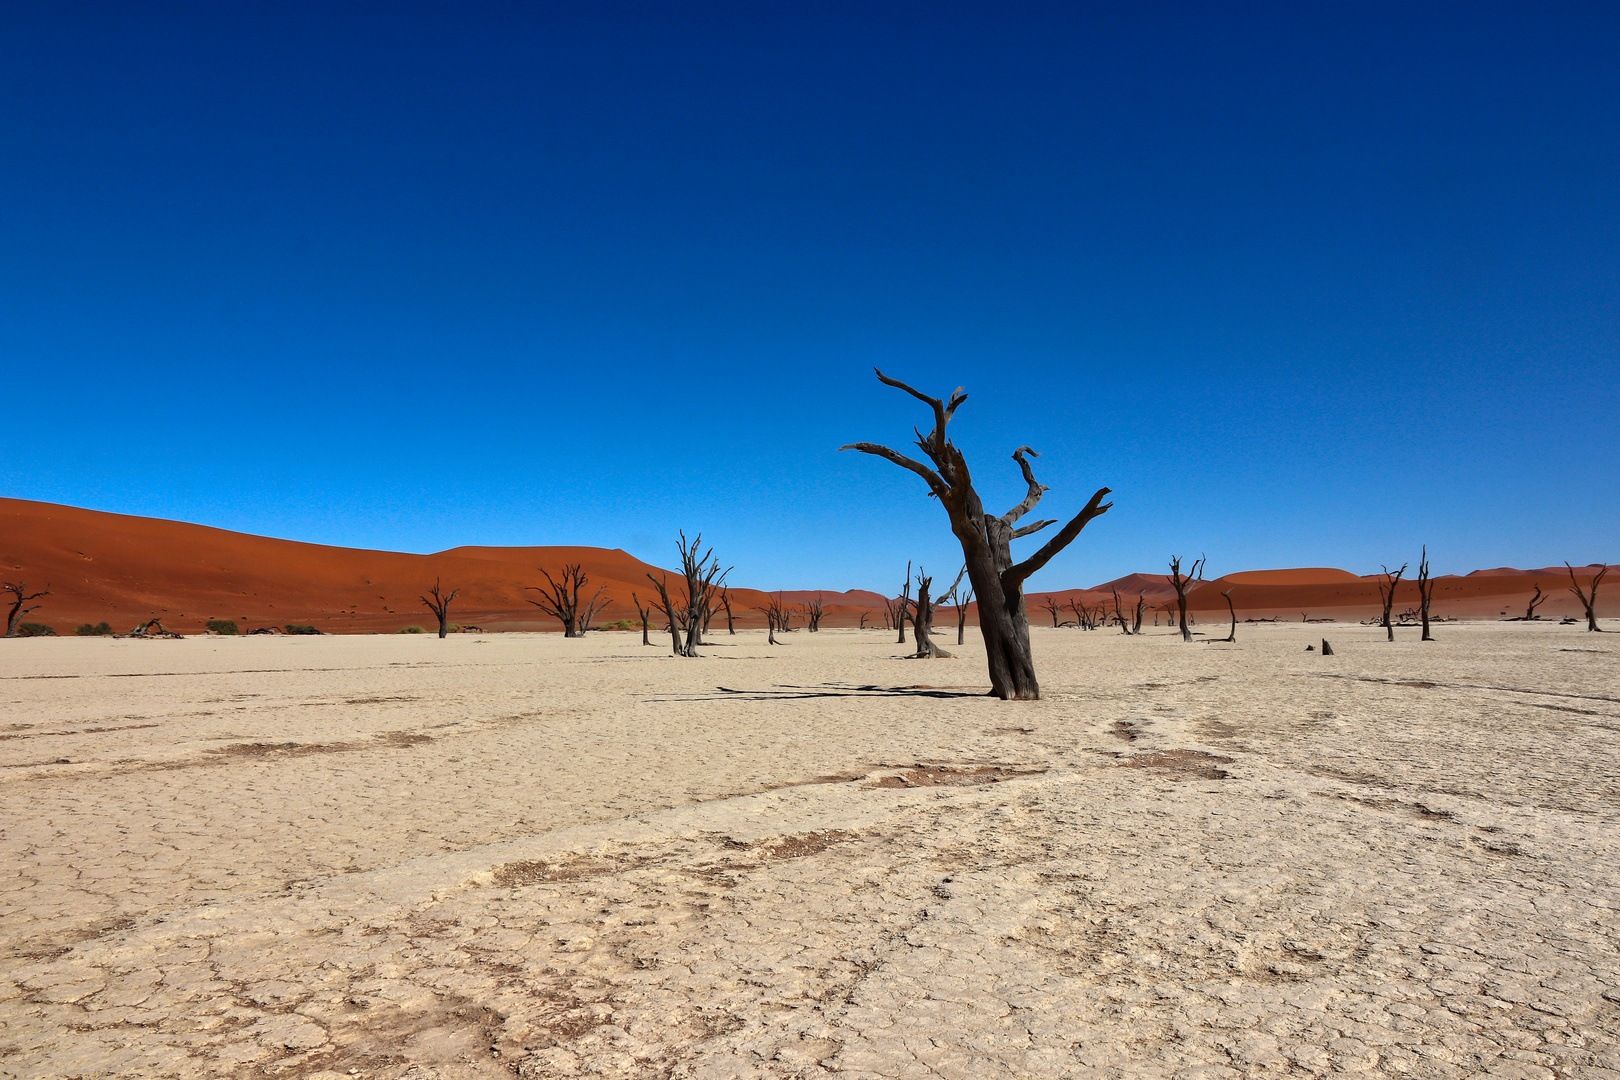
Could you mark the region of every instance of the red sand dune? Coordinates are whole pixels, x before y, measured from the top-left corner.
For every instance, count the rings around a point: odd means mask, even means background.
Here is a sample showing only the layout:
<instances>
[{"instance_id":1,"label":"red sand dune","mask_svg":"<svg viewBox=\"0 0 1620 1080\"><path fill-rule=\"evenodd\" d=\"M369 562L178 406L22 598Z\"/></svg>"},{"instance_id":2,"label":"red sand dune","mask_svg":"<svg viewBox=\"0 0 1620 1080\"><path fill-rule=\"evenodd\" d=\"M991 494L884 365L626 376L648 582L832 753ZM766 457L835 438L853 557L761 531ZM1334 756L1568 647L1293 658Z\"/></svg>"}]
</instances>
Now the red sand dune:
<instances>
[{"instance_id":1,"label":"red sand dune","mask_svg":"<svg viewBox=\"0 0 1620 1080\"><path fill-rule=\"evenodd\" d=\"M52 589L29 618L67 633L80 623L107 621L120 633L156 616L170 629L198 633L209 618L234 619L244 630L264 625L311 624L327 632L392 632L411 625L433 629L433 619L418 597L436 578L461 592L451 611L454 622L504 630L558 630L557 622L527 602L544 566L555 575L565 563L578 563L610 599L597 623L634 618L632 592L646 602L653 590L645 575L664 572L620 550L585 547L460 547L429 555L333 547L248 535L193 524L114 514L23 500L0 499L0 577ZM1225 618L1227 588L1242 617L1368 617L1379 609L1377 581L1330 568L1242 572L1195 585L1188 602L1204 619ZM1552 617L1579 610L1562 567L1533 571L1494 570L1436 579L1435 614L1466 617L1521 615L1534 583L1553 596L1538 611ZM1174 597L1165 575L1131 574L1100 586L1030 595L1030 620L1043 625L1045 599L1111 604L1115 587L1127 607L1141 594L1157 610ZM820 592L829 625L880 624L884 597L870 591ZM740 626L762 626L767 593L733 588L731 601ZM1600 603L1600 614L1620 610L1620 573ZM780 592L782 603L799 606L819 595L811 589ZM1417 604L1416 585L1403 582L1397 595L1397 610Z\"/></svg>"}]
</instances>

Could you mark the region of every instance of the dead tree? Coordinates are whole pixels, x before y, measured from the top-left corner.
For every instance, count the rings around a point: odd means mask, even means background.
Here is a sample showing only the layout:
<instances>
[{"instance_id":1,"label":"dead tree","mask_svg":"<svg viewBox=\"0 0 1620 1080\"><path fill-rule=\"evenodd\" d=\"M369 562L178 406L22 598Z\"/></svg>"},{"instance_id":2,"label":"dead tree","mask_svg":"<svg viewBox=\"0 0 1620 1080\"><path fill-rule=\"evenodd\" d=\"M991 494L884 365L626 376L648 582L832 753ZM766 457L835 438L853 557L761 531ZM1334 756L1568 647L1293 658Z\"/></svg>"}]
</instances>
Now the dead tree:
<instances>
[{"instance_id":1,"label":"dead tree","mask_svg":"<svg viewBox=\"0 0 1620 1080\"><path fill-rule=\"evenodd\" d=\"M1387 631L1389 641L1394 642L1393 627L1391 614L1395 598L1396 587L1407 569L1408 564L1404 564L1392 575L1386 566L1382 566L1385 582L1378 585L1383 606L1381 624Z\"/></svg>"},{"instance_id":2,"label":"dead tree","mask_svg":"<svg viewBox=\"0 0 1620 1080\"><path fill-rule=\"evenodd\" d=\"M440 582L437 578L428 595L420 597L423 603L428 606L438 621L438 637L442 639L446 638L448 631L448 612L450 604L459 594L459 589L453 590L446 595L441 592Z\"/></svg>"},{"instance_id":3,"label":"dead tree","mask_svg":"<svg viewBox=\"0 0 1620 1080\"><path fill-rule=\"evenodd\" d=\"M659 600L654 606L665 616L672 641L672 653L678 656L683 654L683 645L679 620L681 610L672 601L668 591L667 576L662 574L656 578L649 572L647 576L658 592Z\"/></svg>"},{"instance_id":4,"label":"dead tree","mask_svg":"<svg viewBox=\"0 0 1620 1080\"><path fill-rule=\"evenodd\" d=\"M1417 583L1420 599L1421 641L1433 641L1430 629L1430 610L1434 588L1434 582L1426 555L1426 545L1424 545L1421 552Z\"/></svg>"},{"instance_id":5,"label":"dead tree","mask_svg":"<svg viewBox=\"0 0 1620 1080\"><path fill-rule=\"evenodd\" d=\"M1184 641L1191 641L1192 634L1189 628L1187 612L1187 593L1189 585L1198 581L1201 570L1207 560L1202 556L1194 562L1188 574L1182 575L1179 556L1175 556L1169 561L1170 575L1170 582L1176 593L1176 602L1179 630Z\"/></svg>"},{"instance_id":6,"label":"dead tree","mask_svg":"<svg viewBox=\"0 0 1620 1080\"><path fill-rule=\"evenodd\" d=\"M929 599L932 580L919 565L917 573L917 595L912 620L914 640L916 647L914 658L948 658L953 655L941 649L931 639L931 629L936 602Z\"/></svg>"},{"instance_id":7,"label":"dead tree","mask_svg":"<svg viewBox=\"0 0 1620 1080\"><path fill-rule=\"evenodd\" d=\"M1535 611L1538 606L1546 601L1549 595L1543 592L1538 583L1533 583L1534 593L1529 601L1523 621L1531 621L1536 619Z\"/></svg>"},{"instance_id":8,"label":"dead tree","mask_svg":"<svg viewBox=\"0 0 1620 1080\"><path fill-rule=\"evenodd\" d=\"M822 596L819 592L814 601L804 605L803 612L807 621L807 630L813 633L819 631L819 625L824 613L824 605Z\"/></svg>"},{"instance_id":9,"label":"dead tree","mask_svg":"<svg viewBox=\"0 0 1620 1080\"><path fill-rule=\"evenodd\" d=\"M1053 596L1049 595L1042 601L1042 606L1046 608L1049 612L1052 620L1052 626L1056 629L1059 625L1059 620L1062 607Z\"/></svg>"},{"instance_id":10,"label":"dead tree","mask_svg":"<svg viewBox=\"0 0 1620 1080\"><path fill-rule=\"evenodd\" d=\"M785 630L785 623L789 609L782 602L781 594L777 593L774 597L767 594L767 606L762 608L754 608L766 614L768 629L768 644L779 644L775 637L776 631L780 629Z\"/></svg>"},{"instance_id":11,"label":"dead tree","mask_svg":"<svg viewBox=\"0 0 1620 1080\"><path fill-rule=\"evenodd\" d=\"M719 597L719 603L726 613L727 629L728 635L735 635L734 617L729 597L729 588L722 587Z\"/></svg>"},{"instance_id":12,"label":"dead tree","mask_svg":"<svg viewBox=\"0 0 1620 1080\"><path fill-rule=\"evenodd\" d=\"M1116 587L1113 591L1113 600L1115 619L1123 634L1131 635L1135 633L1125 613Z\"/></svg>"},{"instance_id":13,"label":"dead tree","mask_svg":"<svg viewBox=\"0 0 1620 1080\"><path fill-rule=\"evenodd\" d=\"M968 605L974 602L971 584L965 597L958 598L956 609L958 628L958 646L962 646L965 641L965 626L967 618L967 611ZM963 570L965 574L965 565Z\"/></svg>"},{"instance_id":14,"label":"dead tree","mask_svg":"<svg viewBox=\"0 0 1620 1080\"><path fill-rule=\"evenodd\" d=\"M651 645L650 638L650 616L655 606L651 604L644 606L640 603L637 594L632 591L632 601L642 625L643 645Z\"/></svg>"},{"instance_id":15,"label":"dead tree","mask_svg":"<svg viewBox=\"0 0 1620 1080\"><path fill-rule=\"evenodd\" d=\"M859 624L858 628L862 630L866 629L866 622L870 614L864 610L859 613Z\"/></svg>"},{"instance_id":16,"label":"dead tree","mask_svg":"<svg viewBox=\"0 0 1620 1080\"><path fill-rule=\"evenodd\" d=\"M1138 600L1134 612L1132 634L1141 634L1142 625L1145 615L1146 607L1145 594L1139 593Z\"/></svg>"},{"instance_id":17,"label":"dead tree","mask_svg":"<svg viewBox=\"0 0 1620 1080\"><path fill-rule=\"evenodd\" d=\"M681 655L692 657L697 656L696 649L702 645L702 634L707 626L730 567L722 569L711 548L704 552L701 547L701 533L688 542L682 530L677 544L687 591L687 604L684 612L686 639Z\"/></svg>"},{"instance_id":18,"label":"dead tree","mask_svg":"<svg viewBox=\"0 0 1620 1080\"><path fill-rule=\"evenodd\" d=\"M12 593L11 607L8 616L5 636L9 638L17 636L16 631L22 616L39 609L43 605L36 605L24 608L25 603L51 594L49 583L44 590L31 594L26 593L26 583L22 581L0 583L0 590Z\"/></svg>"},{"instance_id":19,"label":"dead tree","mask_svg":"<svg viewBox=\"0 0 1620 1080\"><path fill-rule=\"evenodd\" d=\"M1235 643L1235 634L1237 623L1234 604L1231 598L1231 588L1221 594L1228 604L1231 621L1231 627L1228 638L1224 639L1226 642Z\"/></svg>"},{"instance_id":20,"label":"dead tree","mask_svg":"<svg viewBox=\"0 0 1620 1080\"><path fill-rule=\"evenodd\" d=\"M1598 624L1595 608L1598 587L1608 571L1608 566L1604 564L1590 564L1595 567L1601 567L1589 582L1588 591L1583 592L1574 570L1566 560L1566 567L1572 583L1571 592L1577 596L1583 606L1588 623L1587 630L1593 632L1603 632Z\"/></svg>"},{"instance_id":21,"label":"dead tree","mask_svg":"<svg viewBox=\"0 0 1620 1080\"><path fill-rule=\"evenodd\" d=\"M589 580L578 563L563 566L560 579L555 579L543 568L539 569L549 583L545 588L530 585L527 589L542 594L540 599L527 601L563 623L565 638L581 637L579 614L581 609L580 594ZM603 587L599 587L585 606L592 612L596 610Z\"/></svg>"},{"instance_id":22,"label":"dead tree","mask_svg":"<svg viewBox=\"0 0 1620 1080\"><path fill-rule=\"evenodd\" d=\"M935 425L926 437L918 430L916 444L933 464L932 469L887 447L872 443L857 443L846 447L883 458L920 476L947 513L953 533L962 547L969 579L978 598L981 633L984 639L992 694L1002 699L1039 699L1039 686L1033 663L1023 589L1026 581L1073 541L1089 522L1112 506L1103 502L1110 489L1100 488L1078 514L1030 558L1014 563L1010 542L1056 523L1048 519L1018 528L1016 521L1035 507L1047 488L1037 482L1026 455L1035 456L1029 447L1019 447L1011 456L1019 464L1028 488L1025 498L1001 517L987 514L975 489L963 454L947 437L947 424L968 395L959 387L947 400L934 399L877 371L877 376L884 384L904 391L931 408Z\"/></svg>"},{"instance_id":23,"label":"dead tree","mask_svg":"<svg viewBox=\"0 0 1620 1080\"><path fill-rule=\"evenodd\" d=\"M910 594L912 579L911 562L908 561L907 573L902 592L897 600L895 621L897 633L897 644L905 644L905 628L910 606Z\"/></svg>"}]
</instances>

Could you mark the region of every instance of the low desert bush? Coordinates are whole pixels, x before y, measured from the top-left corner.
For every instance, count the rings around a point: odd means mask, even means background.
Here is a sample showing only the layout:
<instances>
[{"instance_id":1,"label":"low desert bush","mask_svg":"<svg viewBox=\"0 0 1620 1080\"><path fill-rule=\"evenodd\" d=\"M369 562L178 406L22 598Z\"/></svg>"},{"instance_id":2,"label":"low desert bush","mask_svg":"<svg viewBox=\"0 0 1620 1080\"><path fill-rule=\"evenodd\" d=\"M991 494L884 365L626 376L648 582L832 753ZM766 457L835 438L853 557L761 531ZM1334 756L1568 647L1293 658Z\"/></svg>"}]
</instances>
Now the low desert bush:
<instances>
[{"instance_id":1,"label":"low desert bush","mask_svg":"<svg viewBox=\"0 0 1620 1080\"><path fill-rule=\"evenodd\" d=\"M599 628L602 630L615 631L626 631L636 629L640 624L628 619L621 619L616 621L605 624Z\"/></svg>"},{"instance_id":2,"label":"low desert bush","mask_svg":"<svg viewBox=\"0 0 1620 1080\"><path fill-rule=\"evenodd\" d=\"M56 631L48 625L31 622L19 623L16 629L16 637L32 637L57 636Z\"/></svg>"},{"instance_id":3,"label":"low desert bush","mask_svg":"<svg viewBox=\"0 0 1620 1080\"><path fill-rule=\"evenodd\" d=\"M400 629L397 633L402 634L421 634L425 632L421 626L412 625Z\"/></svg>"},{"instance_id":4,"label":"low desert bush","mask_svg":"<svg viewBox=\"0 0 1620 1080\"><path fill-rule=\"evenodd\" d=\"M114 636L114 631L108 622L104 621L98 624L84 623L75 630L77 636Z\"/></svg>"},{"instance_id":5,"label":"low desert bush","mask_svg":"<svg viewBox=\"0 0 1620 1080\"><path fill-rule=\"evenodd\" d=\"M287 634L292 635L320 635L322 632L312 625L286 624L284 628Z\"/></svg>"},{"instance_id":6,"label":"low desert bush","mask_svg":"<svg viewBox=\"0 0 1620 1080\"><path fill-rule=\"evenodd\" d=\"M229 620L213 619L207 621L205 625L208 631L222 635L235 635L239 632L236 622Z\"/></svg>"}]
</instances>

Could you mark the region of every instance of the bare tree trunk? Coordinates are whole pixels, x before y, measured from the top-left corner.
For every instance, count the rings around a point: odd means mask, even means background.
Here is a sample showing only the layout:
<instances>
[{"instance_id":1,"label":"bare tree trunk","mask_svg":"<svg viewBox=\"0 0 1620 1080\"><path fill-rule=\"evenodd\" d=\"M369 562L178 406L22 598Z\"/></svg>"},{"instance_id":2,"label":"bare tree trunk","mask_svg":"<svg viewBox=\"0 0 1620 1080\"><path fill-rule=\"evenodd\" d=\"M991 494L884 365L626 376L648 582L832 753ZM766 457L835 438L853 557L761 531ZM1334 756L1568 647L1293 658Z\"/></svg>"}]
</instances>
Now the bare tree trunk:
<instances>
[{"instance_id":1,"label":"bare tree trunk","mask_svg":"<svg viewBox=\"0 0 1620 1080\"><path fill-rule=\"evenodd\" d=\"M446 596L441 591L440 580L436 578L435 584L430 590L428 595L420 597L421 601L428 606L438 620L438 637L442 639L446 638L448 630L448 612L450 604L459 594L459 589L453 590Z\"/></svg>"},{"instance_id":2,"label":"bare tree trunk","mask_svg":"<svg viewBox=\"0 0 1620 1080\"><path fill-rule=\"evenodd\" d=\"M651 645L650 638L650 615L654 606L650 604L644 607L640 603L636 593L632 592L632 601L642 625L643 645Z\"/></svg>"},{"instance_id":3,"label":"bare tree trunk","mask_svg":"<svg viewBox=\"0 0 1620 1080\"><path fill-rule=\"evenodd\" d=\"M1535 611L1537 606L1543 603L1550 594L1543 593L1538 583L1533 583L1534 593L1528 604L1526 614L1523 621L1532 621L1536 619Z\"/></svg>"},{"instance_id":4,"label":"bare tree trunk","mask_svg":"<svg viewBox=\"0 0 1620 1080\"><path fill-rule=\"evenodd\" d=\"M910 593L912 581L911 570L912 562L908 561L907 575L897 607L896 627L897 631L897 644L905 644L905 629L910 601Z\"/></svg>"},{"instance_id":5,"label":"bare tree trunk","mask_svg":"<svg viewBox=\"0 0 1620 1080\"><path fill-rule=\"evenodd\" d=\"M1433 641L1430 629L1430 609L1434 587L1434 583L1426 555L1426 545L1423 545L1417 582L1420 596L1421 641Z\"/></svg>"},{"instance_id":6,"label":"bare tree trunk","mask_svg":"<svg viewBox=\"0 0 1620 1080\"><path fill-rule=\"evenodd\" d=\"M1086 525L1111 507L1103 502L1109 489L1099 488L1085 507L1033 556L1015 564L1011 554L1011 542L1057 523L1050 520L1016 528L1016 521L1035 507L1047 489L1036 481L1026 455L1035 456L1030 447L1020 447L1012 453L1028 486L1028 495L1001 517L988 515L971 480L964 456L947 437L947 423L968 396L959 388L946 400L934 399L878 371L876 376L885 384L902 390L932 408L935 424L930 434L918 438L917 444L933 464L933 469L879 444L857 443L844 447L881 457L920 476L946 511L954 534L962 547L967 575L978 603L980 628L985 645L992 694L1003 699L1038 699L1039 685L1033 666L1023 584L1077 537Z\"/></svg>"},{"instance_id":7,"label":"bare tree trunk","mask_svg":"<svg viewBox=\"0 0 1620 1080\"><path fill-rule=\"evenodd\" d=\"M1598 624L1595 608L1598 587L1608 571L1607 564L1592 564L1602 567L1590 581L1588 592L1583 592L1573 569L1566 561L1566 566L1573 586L1570 591L1576 595L1582 604L1588 623L1587 630L1591 632L1603 632Z\"/></svg>"},{"instance_id":8,"label":"bare tree trunk","mask_svg":"<svg viewBox=\"0 0 1620 1080\"><path fill-rule=\"evenodd\" d=\"M23 605L28 601L51 594L49 583L43 591L32 594L26 594L26 581L0 583L0 590L13 593L13 598L8 616L5 636L9 638L14 637L22 616L39 609L43 605L35 605L26 609Z\"/></svg>"},{"instance_id":9,"label":"bare tree trunk","mask_svg":"<svg viewBox=\"0 0 1620 1080\"><path fill-rule=\"evenodd\" d=\"M729 589L722 588L720 595L720 603L724 609L726 615L728 635L735 636L735 630L733 613L729 598Z\"/></svg>"},{"instance_id":10,"label":"bare tree trunk","mask_svg":"<svg viewBox=\"0 0 1620 1080\"><path fill-rule=\"evenodd\" d=\"M1235 643L1235 633L1237 622L1235 614L1235 609L1230 594L1231 590L1229 589L1222 593L1228 604L1231 621L1231 627L1228 638L1224 641Z\"/></svg>"},{"instance_id":11,"label":"bare tree trunk","mask_svg":"<svg viewBox=\"0 0 1620 1080\"><path fill-rule=\"evenodd\" d=\"M914 639L916 647L915 658L949 658L951 654L941 649L932 641L931 632L935 604L930 599L931 578L925 575L919 566L918 575L918 591L913 625Z\"/></svg>"},{"instance_id":12,"label":"bare tree trunk","mask_svg":"<svg viewBox=\"0 0 1620 1080\"><path fill-rule=\"evenodd\" d=\"M1189 573L1183 577L1180 565L1180 557L1171 557L1169 565L1171 572L1171 583L1176 592L1176 602L1179 615L1179 630L1184 641L1191 641L1192 634L1189 628L1187 609L1187 591L1189 585L1199 580L1199 575L1206 560L1203 556L1193 563Z\"/></svg>"},{"instance_id":13,"label":"bare tree trunk","mask_svg":"<svg viewBox=\"0 0 1620 1080\"><path fill-rule=\"evenodd\" d=\"M647 576L659 593L661 605L659 609L668 618L668 628L671 635L673 655L681 656L683 652L683 645L677 617L677 609L672 603L667 590L667 581L663 578L654 578L649 572Z\"/></svg>"},{"instance_id":14,"label":"bare tree trunk","mask_svg":"<svg viewBox=\"0 0 1620 1080\"><path fill-rule=\"evenodd\" d=\"M540 593L540 599L527 601L563 623L565 638L579 637L578 620L580 607L579 594L589 580L578 563L563 566L560 579L555 579L543 568L539 569L549 584L544 588L531 586L526 589Z\"/></svg>"},{"instance_id":15,"label":"bare tree trunk","mask_svg":"<svg viewBox=\"0 0 1620 1080\"><path fill-rule=\"evenodd\" d=\"M1138 599L1134 613L1132 633L1137 634L1141 633L1146 607L1145 594L1139 593Z\"/></svg>"},{"instance_id":16,"label":"bare tree trunk","mask_svg":"<svg viewBox=\"0 0 1620 1080\"><path fill-rule=\"evenodd\" d=\"M971 589L966 599L958 603L957 609L958 635L957 645L962 646L965 642L965 627L967 616L967 605L973 601Z\"/></svg>"},{"instance_id":17,"label":"bare tree trunk","mask_svg":"<svg viewBox=\"0 0 1620 1080\"><path fill-rule=\"evenodd\" d=\"M1394 642L1393 625L1390 617L1395 600L1396 587L1407 569L1407 564L1403 564L1392 576L1386 565L1382 567L1385 579L1385 583L1379 585L1382 604L1383 604L1381 625L1386 629L1389 641Z\"/></svg>"}]
</instances>

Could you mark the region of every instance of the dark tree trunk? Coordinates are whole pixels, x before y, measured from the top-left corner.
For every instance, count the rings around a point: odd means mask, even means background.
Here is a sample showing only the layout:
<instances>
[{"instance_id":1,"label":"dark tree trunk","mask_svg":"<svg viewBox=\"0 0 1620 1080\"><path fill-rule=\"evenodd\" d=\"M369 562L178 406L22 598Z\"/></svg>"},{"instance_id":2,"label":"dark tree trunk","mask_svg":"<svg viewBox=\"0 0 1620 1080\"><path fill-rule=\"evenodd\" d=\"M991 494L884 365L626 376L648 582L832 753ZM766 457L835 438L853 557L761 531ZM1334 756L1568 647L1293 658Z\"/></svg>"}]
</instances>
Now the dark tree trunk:
<instances>
[{"instance_id":1,"label":"dark tree trunk","mask_svg":"<svg viewBox=\"0 0 1620 1080\"><path fill-rule=\"evenodd\" d=\"M910 602L911 576L911 564L908 560L907 574L903 590L897 604L897 613L895 621L897 632L897 644L904 644L906 636L905 630Z\"/></svg>"},{"instance_id":2,"label":"dark tree trunk","mask_svg":"<svg viewBox=\"0 0 1620 1080\"><path fill-rule=\"evenodd\" d=\"M1430 629L1430 608L1434 585L1426 555L1426 545L1423 545L1417 582L1420 596L1421 641L1433 641Z\"/></svg>"},{"instance_id":3,"label":"dark tree trunk","mask_svg":"<svg viewBox=\"0 0 1620 1080\"><path fill-rule=\"evenodd\" d=\"M1566 561L1566 566L1573 586L1570 591L1576 595L1582 604L1587 620L1587 631L1592 632L1603 632L1598 624L1595 608L1598 587L1608 571L1607 565L1603 565L1589 583L1588 591L1583 592L1573 569Z\"/></svg>"},{"instance_id":4,"label":"dark tree trunk","mask_svg":"<svg viewBox=\"0 0 1620 1080\"><path fill-rule=\"evenodd\" d=\"M967 616L967 604L972 602L973 595L970 590L968 599L959 602L957 609L958 635L957 646L962 646L965 641L965 627Z\"/></svg>"},{"instance_id":5,"label":"dark tree trunk","mask_svg":"<svg viewBox=\"0 0 1620 1080\"><path fill-rule=\"evenodd\" d=\"M932 620L934 608L930 598L930 588L932 579L923 575L919 568L918 581L918 591L913 626L916 658L949 658L951 654L939 648L931 639Z\"/></svg>"},{"instance_id":6,"label":"dark tree trunk","mask_svg":"<svg viewBox=\"0 0 1620 1080\"><path fill-rule=\"evenodd\" d=\"M1228 604L1231 621L1231 627L1228 638L1225 641L1235 643L1235 633L1237 622L1235 614L1235 608L1231 599L1230 594L1230 589L1222 593Z\"/></svg>"},{"instance_id":7,"label":"dark tree trunk","mask_svg":"<svg viewBox=\"0 0 1620 1080\"><path fill-rule=\"evenodd\" d=\"M1386 582L1379 585L1382 604L1382 626L1386 629L1388 642L1394 642L1393 627L1391 615L1395 599L1396 588L1409 564L1404 564L1392 575L1386 566L1382 567Z\"/></svg>"},{"instance_id":8,"label":"dark tree trunk","mask_svg":"<svg viewBox=\"0 0 1620 1080\"><path fill-rule=\"evenodd\" d=\"M1543 593L1538 583L1533 583L1534 589L1534 593L1528 604L1524 621L1531 621L1536 618L1535 613L1535 608L1545 601L1550 594Z\"/></svg>"},{"instance_id":9,"label":"dark tree trunk","mask_svg":"<svg viewBox=\"0 0 1620 1080\"><path fill-rule=\"evenodd\" d=\"M1199 560L1195 561L1187 575L1182 576L1179 556L1170 559L1171 583L1176 591L1176 603L1178 611L1179 629L1184 641L1191 641L1192 634L1190 630L1187 609L1187 593L1189 585L1197 582L1202 568L1206 560L1201 556Z\"/></svg>"},{"instance_id":10,"label":"dark tree trunk","mask_svg":"<svg viewBox=\"0 0 1620 1080\"><path fill-rule=\"evenodd\" d=\"M447 637L448 629L448 612L450 604L459 594L459 589L452 590L447 594L442 593L440 579L436 579L434 586L430 589L428 594L419 597L436 617L438 622L438 636L441 640Z\"/></svg>"}]
</instances>

